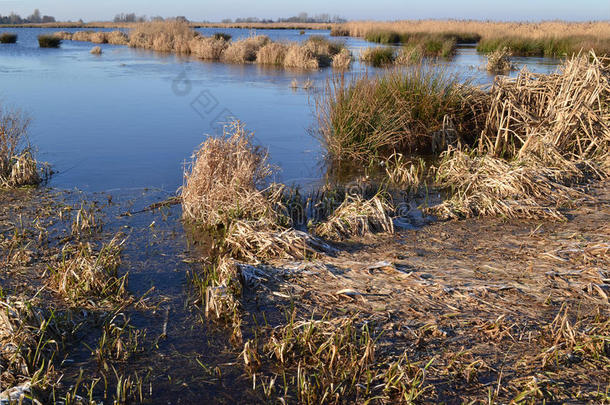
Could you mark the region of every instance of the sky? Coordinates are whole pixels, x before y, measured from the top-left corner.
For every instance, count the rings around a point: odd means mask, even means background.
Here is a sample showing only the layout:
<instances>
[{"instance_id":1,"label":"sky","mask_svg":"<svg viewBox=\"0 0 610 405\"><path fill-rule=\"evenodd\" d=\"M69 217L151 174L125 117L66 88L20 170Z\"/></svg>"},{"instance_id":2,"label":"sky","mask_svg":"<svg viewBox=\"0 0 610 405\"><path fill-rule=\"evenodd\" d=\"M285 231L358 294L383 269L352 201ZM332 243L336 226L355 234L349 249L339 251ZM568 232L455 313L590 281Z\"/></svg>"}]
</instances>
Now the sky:
<instances>
[{"instance_id":1,"label":"sky","mask_svg":"<svg viewBox=\"0 0 610 405\"><path fill-rule=\"evenodd\" d=\"M0 0L0 15L6 15L13 11L24 17L31 14L35 8L39 8L42 14L54 16L59 20L75 20L82 19L86 21L111 20L116 14L134 12L139 15L171 17L181 15L193 21L219 21L225 18L250 17L268 18L289 17L305 11L311 15L323 13L340 16L352 20L387 20L431 18L442 19L512 20L527 21L552 20L556 19L576 21L595 20L610 20L610 0L515 0L502 2L487 0L420 0L416 1L380 0L369 1L357 0L311 0L301 3L273 0L240 0L236 1L178 0L170 2L162 0L105 0L100 1L80 0Z\"/></svg>"}]
</instances>

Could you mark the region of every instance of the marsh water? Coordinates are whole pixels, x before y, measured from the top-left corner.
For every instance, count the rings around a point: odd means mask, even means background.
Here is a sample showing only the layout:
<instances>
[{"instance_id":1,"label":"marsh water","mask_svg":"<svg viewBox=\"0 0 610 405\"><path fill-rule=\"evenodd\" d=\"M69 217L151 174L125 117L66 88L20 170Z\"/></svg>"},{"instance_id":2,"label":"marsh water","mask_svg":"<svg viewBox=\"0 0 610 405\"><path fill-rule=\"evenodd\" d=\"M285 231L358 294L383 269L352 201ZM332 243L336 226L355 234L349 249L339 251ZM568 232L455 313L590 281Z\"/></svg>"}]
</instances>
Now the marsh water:
<instances>
[{"instance_id":1,"label":"marsh water","mask_svg":"<svg viewBox=\"0 0 610 405\"><path fill-rule=\"evenodd\" d=\"M223 124L234 117L245 123L255 134L257 142L268 148L271 159L281 170L277 180L304 185L317 181L322 175L322 151L315 135L315 101L327 78L333 74L332 69L308 72L281 69L256 65L234 65L203 61L133 49L123 46L101 45L104 53L100 56L90 55L91 43L64 41L60 49L39 49L36 38L40 34L58 29L10 29L19 36L17 44L0 46L0 100L4 105L20 109L32 118L30 134L32 144L38 148L40 159L51 163L56 173L49 184L54 187L95 191L149 187L174 191L182 184L182 165L208 134L218 134ZM479 83L489 82L494 78L480 68L486 61L473 47L461 47L456 57L445 63L450 70ZM301 41L310 35L329 35L329 31L307 31L303 36L297 30L257 30L257 34L267 35L274 40ZM557 60L537 58L518 58L515 62L534 71L549 72L555 68ZM355 53L371 44L357 38L339 38ZM349 74L376 73L375 69L356 63ZM290 88L294 79L302 83L312 79L314 87L308 90ZM251 35L249 30L227 29L234 39ZM221 30L199 29L205 36Z\"/></svg>"},{"instance_id":2,"label":"marsh water","mask_svg":"<svg viewBox=\"0 0 610 405\"><path fill-rule=\"evenodd\" d=\"M168 324L167 337L157 343L154 350L128 367L149 378L154 403L187 403L191 400L225 402L253 400L242 388L251 385L235 367L236 357L226 332L199 322L200 314L189 308L189 288L185 274L201 265L192 262L193 247L188 245L178 207L124 216L125 211L139 212L152 202L160 201L175 193L182 183L183 165L190 160L194 149L209 136L220 134L224 123L236 117L255 133L255 141L268 149L271 160L279 169L276 180L305 186L317 184L324 175L323 151L316 136L315 102L332 70L308 72L253 65L231 65L102 44L102 56L90 55L91 43L64 41L60 49L39 49L36 37L58 29L10 29L19 35L18 44L0 45L0 102L6 107L20 109L31 118L30 142L37 147L39 160L49 162L55 172L47 185L55 190L72 190L63 197L77 208L80 200L97 201L103 212L104 232L111 233L120 231L129 236L122 271L129 271L129 291L138 297L153 288L148 297L160 308L152 312L131 310L132 326L148 329L148 336L159 336L164 320ZM494 78L480 68L486 61L472 46L462 46L451 61L443 62L447 69L479 84L490 83ZM69 371L65 381L73 381L82 369L96 368L88 348L78 346L65 362ZM257 30L275 40L301 41L310 35L329 35L329 31ZM556 68L558 60L537 58L515 58L515 62L537 72L550 72ZM200 29L204 35L226 31L236 39L253 34L248 30ZM339 38L357 55L359 49L373 45L356 38ZM356 63L348 74L376 74L378 70ZM291 88L293 79L302 84L310 79L315 84L311 90ZM251 297L259 311L265 309L263 300ZM95 345L98 334L94 333L86 339L89 346ZM222 378L213 370L222 368Z\"/></svg>"}]
</instances>

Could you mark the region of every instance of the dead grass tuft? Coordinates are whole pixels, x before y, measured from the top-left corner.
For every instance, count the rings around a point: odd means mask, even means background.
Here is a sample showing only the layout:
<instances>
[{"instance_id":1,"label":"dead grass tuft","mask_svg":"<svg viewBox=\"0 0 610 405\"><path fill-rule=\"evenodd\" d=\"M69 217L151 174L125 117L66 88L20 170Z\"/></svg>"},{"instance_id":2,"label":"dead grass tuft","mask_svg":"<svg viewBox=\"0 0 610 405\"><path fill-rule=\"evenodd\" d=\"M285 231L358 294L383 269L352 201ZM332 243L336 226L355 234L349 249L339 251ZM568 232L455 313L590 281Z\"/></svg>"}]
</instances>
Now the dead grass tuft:
<instances>
[{"instance_id":1,"label":"dead grass tuft","mask_svg":"<svg viewBox=\"0 0 610 405\"><path fill-rule=\"evenodd\" d=\"M393 222L389 215L392 210L391 206L383 195L379 194L370 199L365 199L357 195L353 196L348 195L345 200L332 214L326 221L316 226L315 233L320 236L333 240L341 240L351 238L355 236L362 237L373 234L380 233L393 233L394 229Z\"/></svg>"},{"instance_id":2,"label":"dead grass tuft","mask_svg":"<svg viewBox=\"0 0 610 405\"><path fill-rule=\"evenodd\" d=\"M126 285L127 281L127 274L121 277L118 276L118 269L121 262L121 253L124 240L120 240L117 234L111 241L104 245L96 252L90 243L82 243L78 245L65 245L62 250L62 259L50 268L52 275L52 286L58 293L62 295L73 305L85 305L91 303L97 303L102 304L106 302L117 303L127 299Z\"/></svg>"},{"instance_id":3,"label":"dead grass tuft","mask_svg":"<svg viewBox=\"0 0 610 405\"><path fill-rule=\"evenodd\" d=\"M98 46L96 46L91 49L90 53L94 55L101 55L102 53L102 48Z\"/></svg>"},{"instance_id":4,"label":"dead grass tuft","mask_svg":"<svg viewBox=\"0 0 610 405\"><path fill-rule=\"evenodd\" d=\"M273 207L269 200L260 189L264 187L266 181L271 174L271 167L267 162L267 153L260 148L252 144L253 134L246 131L244 125L239 122L233 122L225 128L223 136L218 138L208 138L199 148L193 157L193 161L185 173L184 184L182 188L183 218L208 228L227 227L235 220L255 220L274 217Z\"/></svg>"}]
</instances>

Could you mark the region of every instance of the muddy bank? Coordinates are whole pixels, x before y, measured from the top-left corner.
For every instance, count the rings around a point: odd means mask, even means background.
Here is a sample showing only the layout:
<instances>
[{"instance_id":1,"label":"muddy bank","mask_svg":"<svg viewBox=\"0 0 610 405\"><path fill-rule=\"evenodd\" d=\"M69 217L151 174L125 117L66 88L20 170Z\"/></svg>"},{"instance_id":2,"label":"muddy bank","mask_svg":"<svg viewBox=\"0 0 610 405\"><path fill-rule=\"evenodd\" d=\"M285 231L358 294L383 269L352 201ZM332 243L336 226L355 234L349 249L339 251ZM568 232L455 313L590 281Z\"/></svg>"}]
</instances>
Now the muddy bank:
<instances>
[{"instance_id":1,"label":"muddy bank","mask_svg":"<svg viewBox=\"0 0 610 405\"><path fill-rule=\"evenodd\" d=\"M230 325L205 319L204 305L190 280L207 262L199 247L188 244L180 219L180 206L155 204L168 198L159 192L87 195L50 190L3 192L1 205L3 271L0 275L3 302L18 310L27 301L40 315L63 314L63 333L41 336L53 342L39 358L51 360L52 368L38 361L33 369L2 369L2 390L29 381L41 367L47 379L32 391L43 404L71 394L107 401L155 403L177 403L205 399L223 402L272 402L282 397L287 403L306 402L328 388L323 384L334 381L345 396L326 397L325 402L364 401L376 396L373 402L487 402L576 400L595 403L607 400L610 329L609 324L610 196L607 182L599 184L579 208L567 212L568 222L475 219L434 223L414 230L397 230L396 236L373 236L336 244L338 254L300 262L280 261L267 265L245 267L238 332ZM63 246L86 241L96 248L121 232L126 238L118 276L128 275L127 291L131 299L115 305L70 302L52 285L49 269L59 263ZM125 348L118 357L116 349L100 350L102 337L117 329L130 332L118 334ZM339 347L333 375L317 369L327 347ZM98 218L95 230L73 230L81 208ZM347 385L339 369L349 364L354 354L359 385ZM299 379L299 355L310 375L318 375L321 381ZM3 367L15 359L10 344L3 340ZM301 338L321 350L316 356L297 344ZM283 361L269 342L287 342ZM299 332L314 325L310 339ZM397 375L388 374L393 364Z\"/></svg>"}]
</instances>

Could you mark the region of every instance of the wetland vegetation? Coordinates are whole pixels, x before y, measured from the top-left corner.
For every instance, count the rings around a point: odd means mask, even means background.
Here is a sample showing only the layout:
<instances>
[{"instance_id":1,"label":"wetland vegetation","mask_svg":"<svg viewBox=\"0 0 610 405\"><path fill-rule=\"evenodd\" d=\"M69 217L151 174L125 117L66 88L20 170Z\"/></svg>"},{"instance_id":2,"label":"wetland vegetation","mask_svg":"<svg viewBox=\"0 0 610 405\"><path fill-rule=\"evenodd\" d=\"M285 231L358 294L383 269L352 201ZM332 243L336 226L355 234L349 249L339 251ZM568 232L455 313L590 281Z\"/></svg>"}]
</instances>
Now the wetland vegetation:
<instances>
[{"instance_id":1,"label":"wetland vegetation","mask_svg":"<svg viewBox=\"0 0 610 405\"><path fill-rule=\"evenodd\" d=\"M28 141L29 119L7 106L0 110L0 396L2 403L113 404L214 401L224 403L370 404L610 402L610 187L610 59L591 50L566 58L551 75L522 70L512 77L498 75L490 86L477 86L433 62L452 55L458 43L490 39L498 26L490 23L442 24L426 35L427 23L344 23L336 33L362 36L379 43L401 42L403 46L365 49L363 59L386 70L349 75L342 71L354 62L345 44L314 35L299 43L276 42L261 34L235 39L229 34L203 36L182 20L135 24L131 30L60 32L38 38L128 46L234 64L274 65L315 70L328 65L337 69L313 97L318 123L314 130L325 153L325 179L313 189L280 182L267 148L238 119L225 124L221 135L205 137L183 169L183 186L169 197L96 193L40 187L51 173ZM484 70L511 72L513 47L501 43ZM545 34L566 26L542 23L536 28ZM597 26L567 26L593 36Z\"/></svg>"}]
</instances>

